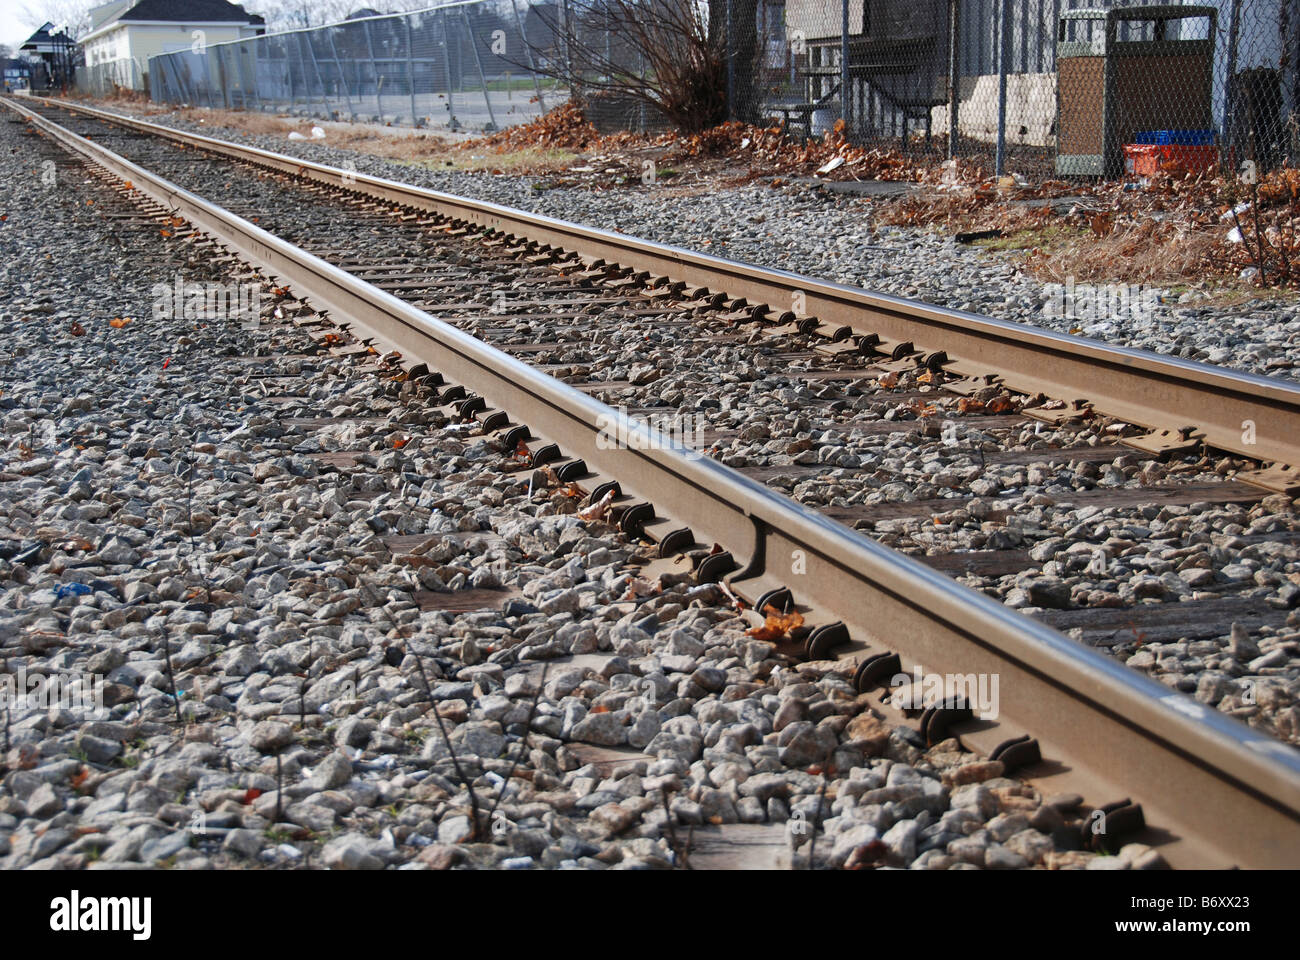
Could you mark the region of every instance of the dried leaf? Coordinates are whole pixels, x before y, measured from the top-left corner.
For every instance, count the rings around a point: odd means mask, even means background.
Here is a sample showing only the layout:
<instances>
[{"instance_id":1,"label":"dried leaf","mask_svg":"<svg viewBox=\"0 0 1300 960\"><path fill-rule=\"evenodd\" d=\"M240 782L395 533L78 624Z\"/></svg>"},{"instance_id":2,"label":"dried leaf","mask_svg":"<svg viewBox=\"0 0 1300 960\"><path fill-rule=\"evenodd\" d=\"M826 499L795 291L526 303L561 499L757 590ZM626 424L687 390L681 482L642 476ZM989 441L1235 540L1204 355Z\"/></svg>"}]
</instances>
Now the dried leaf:
<instances>
[{"instance_id":1,"label":"dried leaf","mask_svg":"<svg viewBox=\"0 0 1300 960\"><path fill-rule=\"evenodd\" d=\"M603 520L614 497L614 489L609 489L599 502L592 504L578 512L578 517L584 521L596 521Z\"/></svg>"},{"instance_id":2,"label":"dried leaf","mask_svg":"<svg viewBox=\"0 0 1300 960\"><path fill-rule=\"evenodd\" d=\"M108 322L111 327L120 329L132 322L132 318L128 318L114 317Z\"/></svg>"},{"instance_id":3,"label":"dried leaf","mask_svg":"<svg viewBox=\"0 0 1300 960\"><path fill-rule=\"evenodd\" d=\"M787 614L780 613L776 608L769 604L762 609L766 618L763 625L746 630L746 635L761 641L777 642L784 638L790 631L803 625L804 621L802 614L795 610Z\"/></svg>"}]
</instances>

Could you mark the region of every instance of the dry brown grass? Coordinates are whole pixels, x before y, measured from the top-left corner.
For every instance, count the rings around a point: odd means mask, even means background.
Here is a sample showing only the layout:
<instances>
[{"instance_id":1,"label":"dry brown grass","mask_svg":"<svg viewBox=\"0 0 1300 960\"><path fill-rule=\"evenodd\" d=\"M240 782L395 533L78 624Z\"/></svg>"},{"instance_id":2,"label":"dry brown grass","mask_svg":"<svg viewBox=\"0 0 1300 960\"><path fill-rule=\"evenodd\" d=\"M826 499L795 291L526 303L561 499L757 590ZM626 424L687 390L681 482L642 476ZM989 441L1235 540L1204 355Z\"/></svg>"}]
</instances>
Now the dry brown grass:
<instances>
[{"instance_id":1,"label":"dry brown grass","mask_svg":"<svg viewBox=\"0 0 1300 960\"><path fill-rule=\"evenodd\" d=\"M1176 229L1167 236L1159 237L1140 226L1118 227L1104 237L1081 231L1063 237L1048 247L1031 250L1026 263L1034 273L1050 281L1063 281L1069 276L1078 281L1114 281L1169 286L1197 281L1205 277L1220 244L1218 233L1207 229Z\"/></svg>"},{"instance_id":2,"label":"dry brown grass","mask_svg":"<svg viewBox=\"0 0 1300 960\"><path fill-rule=\"evenodd\" d=\"M88 105L112 111L127 112L137 116L156 115L169 112L170 107L150 101L147 95L141 92L119 88L114 95L106 97L92 97L88 95L74 92L69 93L68 99L87 103Z\"/></svg>"},{"instance_id":3,"label":"dry brown grass","mask_svg":"<svg viewBox=\"0 0 1300 960\"><path fill-rule=\"evenodd\" d=\"M309 137L312 126L321 126L327 133L321 142L331 146L401 162L422 162L448 154L451 143L436 134L413 132L406 128L397 128L392 133L382 128L365 125L349 125L287 115L237 110L189 108L177 112L177 117L203 127L236 130L249 135L284 137L295 131Z\"/></svg>"},{"instance_id":4,"label":"dry brown grass","mask_svg":"<svg viewBox=\"0 0 1300 960\"><path fill-rule=\"evenodd\" d=\"M429 167L529 175L559 171L571 163L578 154L558 148L528 145L500 153L469 149L437 134L413 132L407 128L388 129L364 124L350 125L323 122L316 119L240 111L189 108L178 113L182 119L203 127L233 129L247 134L286 137L294 130L308 136L311 127L319 125L327 132L323 144L397 162Z\"/></svg>"},{"instance_id":5,"label":"dry brown grass","mask_svg":"<svg viewBox=\"0 0 1300 960\"><path fill-rule=\"evenodd\" d=\"M1095 214L1085 202L1076 213L1055 213L1048 207L1033 207L971 194L970 190L922 194L880 203L876 223L929 228L950 234L998 229L1001 236L975 242L978 247L1019 260L1028 272L1046 282L1062 282L1071 277L1078 282L1140 284L1176 288L1213 286L1225 305L1258 295L1258 288L1238 279L1221 254L1224 228L1214 220L1195 222L1114 221L1110 213Z\"/></svg>"},{"instance_id":6,"label":"dry brown grass","mask_svg":"<svg viewBox=\"0 0 1300 960\"><path fill-rule=\"evenodd\" d=\"M296 118L283 117L259 112L241 111L218 109L203 109L190 107L176 111L177 117L187 122L208 127L222 127L241 131L250 135L266 135L285 134L295 129L305 133L304 126L309 128L310 124L305 125Z\"/></svg>"}]
</instances>

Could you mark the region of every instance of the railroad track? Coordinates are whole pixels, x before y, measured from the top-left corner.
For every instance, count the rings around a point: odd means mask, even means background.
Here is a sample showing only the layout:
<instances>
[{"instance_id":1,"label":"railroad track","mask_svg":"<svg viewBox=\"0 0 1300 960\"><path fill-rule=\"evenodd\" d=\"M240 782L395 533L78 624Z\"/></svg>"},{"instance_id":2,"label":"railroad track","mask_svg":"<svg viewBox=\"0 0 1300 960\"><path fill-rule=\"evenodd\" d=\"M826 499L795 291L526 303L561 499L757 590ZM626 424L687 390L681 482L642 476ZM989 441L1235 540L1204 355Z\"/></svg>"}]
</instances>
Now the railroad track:
<instances>
[{"instance_id":1,"label":"railroad track","mask_svg":"<svg viewBox=\"0 0 1300 960\"><path fill-rule=\"evenodd\" d=\"M297 188L290 204L357 214L348 224L383 232L382 242L362 245L298 236L342 263L331 264L11 102L10 106L66 148L128 181L130 194L160 205L270 274L343 326L338 332L321 327L319 339L348 334L357 342L334 349L394 355L443 402L554 472L597 502L607 499L625 532L658 542L667 564L688 555L700 580L721 579L752 604L798 605L810 626L802 640L808 656L854 656L864 664L857 681L865 690L918 663L936 673L998 675L1005 703L996 723L972 718L962 705L925 711L919 722L931 741L949 732L1049 791L1077 790L1110 815L1116 833L1140 825L1139 805L1170 864L1289 866L1297 861L1300 767L1293 750L1154 682L850 529L838 520L879 525L881 514L925 515L935 504L868 504L816 513L709 459L691 455L591 397L638 386L608 378L567 386L465 332L487 333L516 353L545 362L560 341L543 333L559 313L575 339L602 335L586 310L610 311L644 338L676 331L731 337L718 348L758 353L762 340L776 345L775 363L806 364L807 382L829 385L885 378L894 405L931 402L939 385L965 401L986 432L1019 431L1026 414L1045 420L1055 443L1081 443L1077 462L1111 460L1114 450L1098 451L1087 421L1107 423L1138 453L1180 454L1205 444L1261 467L1237 472L1237 481L1170 486L1133 495L1135 503L1252 502L1271 489L1291 489L1300 387L1003 324L675 250L78 108L77 115L127 125L141 148L155 136L252 165ZM823 390L821 407L853 419L838 390ZM488 297L505 278L525 296ZM935 497L949 513L963 504L960 498ZM965 560L927 560L958 573ZM262 208L259 221L282 220L283 212ZM453 322L436 321L419 306L434 307ZM520 343L520 324L530 324L533 340ZM1245 421L1253 423L1255 443L1244 443ZM441 253L436 271L427 262L431 247ZM924 416L908 428L929 432Z\"/></svg>"}]
</instances>

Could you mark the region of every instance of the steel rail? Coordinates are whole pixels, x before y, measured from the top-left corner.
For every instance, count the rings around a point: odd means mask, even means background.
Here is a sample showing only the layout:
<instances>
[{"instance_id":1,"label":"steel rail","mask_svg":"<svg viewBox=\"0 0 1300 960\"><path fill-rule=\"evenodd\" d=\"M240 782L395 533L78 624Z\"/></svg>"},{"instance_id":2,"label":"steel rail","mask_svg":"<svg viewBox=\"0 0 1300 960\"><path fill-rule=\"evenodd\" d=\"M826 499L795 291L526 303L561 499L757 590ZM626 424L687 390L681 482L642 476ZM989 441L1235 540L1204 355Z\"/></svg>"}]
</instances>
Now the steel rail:
<instances>
[{"instance_id":1,"label":"steel rail","mask_svg":"<svg viewBox=\"0 0 1300 960\"><path fill-rule=\"evenodd\" d=\"M103 110L59 101L62 108L222 155L370 195L384 201L433 212L549 246L743 299L783 313L800 293L803 314L863 334L877 334L886 344L911 343L922 353L944 352L952 362L948 369L969 375L992 375L1014 391L1072 402L1085 400L1096 412L1157 431L1184 432L1208 445L1256 461L1300 469L1300 385L1289 382L950 309L659 244L482 201L473 200L171 128ZM1283 484L1300 485L1300 473L1285 473Z\"/></svg>"},{"instance_id":2,"label":"steel rail","mask_svg":"<svg viewBox=\"0 0 1300 960\"><path fill-rule=\"evenodd\" d=\"M4 103L71 152L105 169L283 283L313 304L400 353L405 363L423 362L525 421L535 434L557 441L595 470L618 478L625 494L646 498L747 563L746 575L787 568L792 557L801 556L806 571L791 584L800 600L836 613L854 634L933 672L996 675L1001 681L1001 724L1033 732L1050 768L1043 782L1054 783L1063 775L1088 784L1085 796L1095 803L1129 797L1142 804L1171 866L1293 868L1300 865L1300 753L971 590L710 460L698 458L655 431L643 430L655 449L639 444L612 448L605 440L613 409L539 371L7 99Z\"/></svg>"}]
</instances>

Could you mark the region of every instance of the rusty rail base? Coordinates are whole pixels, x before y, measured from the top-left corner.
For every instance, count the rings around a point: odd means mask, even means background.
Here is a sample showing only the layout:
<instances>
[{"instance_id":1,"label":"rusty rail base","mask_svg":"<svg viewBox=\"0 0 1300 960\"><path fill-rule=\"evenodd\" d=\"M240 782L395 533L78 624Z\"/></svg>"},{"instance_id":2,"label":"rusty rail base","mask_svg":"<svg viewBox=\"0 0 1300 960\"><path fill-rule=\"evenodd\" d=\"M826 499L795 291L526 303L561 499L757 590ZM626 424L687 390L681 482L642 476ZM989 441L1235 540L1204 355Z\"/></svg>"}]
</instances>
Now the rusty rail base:
<instances>
[{"instance_id":1,"label":"rusty rail base","mask_svg":"<svg viewBox=\"0 0 1300 960\"><path fill-rule=\"evenodd\" d=\"M1001 685L1001 727L1034 732L1045 758L1069 783L1086 783L1085 797L1098 804L1129 796L1145 808L1147 820L1164 835L1160 851L1173 867L1295 868L1300 865L1300 753L971 590L710 460L698 458L663 435L639 426L643 442L610 448L609 424L620 419L616 411L474 338L7 99L5 104L71 152L101 166L292 289L294 293L412 364L421 363L472 389L498 408L511 411L537 435L553 439L599 474L618 478L624 494L664 507L702 542L717 541L745 564L744 577L781 576L797 555L803 562L803 575L785 577L802 602L836 613L859 643L901 653L906 668L921 663L930 672L996 675Z\"/></svg>"}]
</instances>

